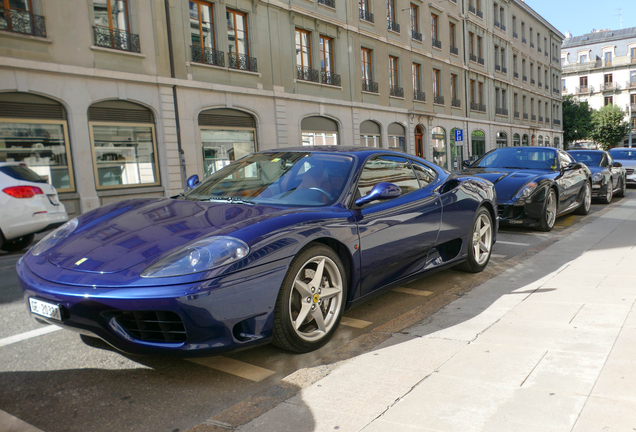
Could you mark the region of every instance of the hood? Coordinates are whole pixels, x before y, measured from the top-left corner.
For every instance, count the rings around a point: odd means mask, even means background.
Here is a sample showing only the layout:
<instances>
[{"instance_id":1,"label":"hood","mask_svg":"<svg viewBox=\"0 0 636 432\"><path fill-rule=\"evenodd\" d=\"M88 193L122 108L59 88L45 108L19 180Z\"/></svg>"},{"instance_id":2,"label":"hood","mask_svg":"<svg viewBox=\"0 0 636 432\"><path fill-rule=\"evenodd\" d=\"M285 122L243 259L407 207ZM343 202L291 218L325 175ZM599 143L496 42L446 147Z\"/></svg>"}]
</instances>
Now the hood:
<instances>
[{"instance_id":1,"label":"hood","mask_svg":"<svg viewBox=\"0 0 636 432\"><path fill-rule=\"evenodd\" d=\"M154 258L197 239L213 235L230 234L246 224L252 224L276 214L289 212L289 209L256 205L253 206L229 203L217 203L164 199L156 200L132 200L101 208L95 211L79 217L80 225L64 244L49 256L49 262L61 268L82 272L103 273L112 273L121 271L143 262Z\"/></svg>"},{"instance_id":2,"label":"hood","mask_svg":"<svg viewBox=\"0 0 636 432\"><path fill-rule=\"evenodd\" d=\"M520 170L516 169L490 168L470 168L461 172L466 173L486 179L493 183L497 194L497 198L499 202L510 201L519 189L527 183L538 177L545 175L547 171L528 169L524 169Z\"/></svg>"}]
</instances>

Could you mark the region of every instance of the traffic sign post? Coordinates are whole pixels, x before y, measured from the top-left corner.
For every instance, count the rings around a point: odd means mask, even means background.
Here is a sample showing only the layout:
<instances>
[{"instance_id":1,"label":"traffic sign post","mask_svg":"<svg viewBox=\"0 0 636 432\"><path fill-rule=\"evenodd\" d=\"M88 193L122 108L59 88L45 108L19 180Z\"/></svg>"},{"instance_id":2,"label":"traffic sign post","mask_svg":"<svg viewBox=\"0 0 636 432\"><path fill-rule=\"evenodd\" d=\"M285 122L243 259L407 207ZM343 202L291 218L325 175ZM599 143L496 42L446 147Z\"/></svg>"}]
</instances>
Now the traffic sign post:
<instances>
[{"instance_id":1,"label":"traffic sign post","mask_svg":"<svg viewBox=\"0 0 636 432\"><path fill-rule=\"evenodd\" d=\"M463 141L463 130L459 129L455 129L455 141Z\"/></svg>"}]
</instances>

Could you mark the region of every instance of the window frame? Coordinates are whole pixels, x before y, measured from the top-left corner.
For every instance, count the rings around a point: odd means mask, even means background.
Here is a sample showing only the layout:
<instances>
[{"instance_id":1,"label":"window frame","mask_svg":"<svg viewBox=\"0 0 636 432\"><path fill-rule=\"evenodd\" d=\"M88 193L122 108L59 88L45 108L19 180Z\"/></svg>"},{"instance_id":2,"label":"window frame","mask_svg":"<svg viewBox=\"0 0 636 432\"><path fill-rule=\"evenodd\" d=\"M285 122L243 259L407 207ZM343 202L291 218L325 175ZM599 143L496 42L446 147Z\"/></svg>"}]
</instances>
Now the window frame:
<instances>
[{"instance_id":1,"label":"window frame","mask_svg":"<svg viewBox=\"0 0 636 432\"><path fill-rule=\"evenodd\" d=\"M205 7L209 8L211 21L210 21L212 40L212 44L211 49L216 50L216 36L215 17L213 8L213 4L202 0L189 0L189 4L192 3L197 5L198 20L199 28L199 41L200 43L196 46L202 49L208 48L203 44L203 23L202 18L201 7ZM192 29L191 25L189 29ZM193 34L190 32L191 36Z\"/></svg>"},{"instance_id":2,"label":"window frame","mask_svg":"<svg viewBox=\"0 0 636 432\"><path fill-rule=\"evenodd\" d=\"M439 69L434 68L432 69L433 75L433 95L436 96L442 96L441 87L441 70Z\"/></svg>"},{"instance_id":3,"label":"window frame","mask_svg":"<svg viewBox=\"0 0 636 432\"><path fill-rule=\"evenodd\" d=\"M458 87L457 89L458 75L456 74L452 74L451 72L450 77L451 99L458 99Z\"/></svg>"},{"instance_id":4,"label":"window frame","mask_svg":"<svg viewBox=\"0 0 636 432\"><path fill-rule=\"evenodd\" d=\"M361 47L361 51L362 79L366 81L373 82L373 75L372 52L373 50L367 48ZM368 61L364 58L366 53L368 57ZM369 77L366 76L365 71L369 72ZM369 68L364 68L366 64Z\"/></svg>"},{"instance_id":5,"label":"window frame","mask_svg":"<svg viewBox=\"0 0 636 432\"><path fill-rule=\"evenodd\" d=\"M300 66L304 69L306 68L313 69L312 61L311 38L311 32L297 27L295 28L296 44L295 44L297 51L300 47L300 53L296 55L296 67ZM305 47L307 50L307 56L309 61L309 65L304 65L303 38L304 34L307 38L307 46ZM299 66L298 62L298 57L300 54L301 63ZM298 43L298 39L300 39L300 46ZM297 36L300 35L300 38Z\"/></svg>"},{"instance_id":6,"label":"window frame","mask_svg":"<svg viewBox=\"0 0 636 432\"><path fill-rule=\"evenodd\" d=\"M449 43L451 48L457 48L456 43L456 24L450 21L449 22Z\"/></svg>"},{"instance_id":7,"label":"window frame","mask_svg":"<svg viewBox=\"0 0 636 432\"><path fill-rule=\"evenodd\" d=\"M245 55L246 57L250 57L250 45L249 36L248 17L247 13L244 13L234 9L226 7L226 19L228 14L232 14L234 18L233 23L234 27L232 29L234 32L234 44L237 49L235 53L231 52L229 44L228 45L228 55L232 54L239 55ZM245 54L241 54L238 49L237 26L237 16L240 16L244 18L245 26L244 25L245 41ZM227 36L229 42L230 33L230 29L228 28Z\"/></svg>"},{"instance_id":8,"label":"window frame","mask_svg":"<svg viewBox=\"0 0 636 432\"><path fill-rule=\"evenodd\" d=\"M94 22L94 26L102 28L107 28L111 31L123 31L129 33L131 33L130 23L129 0L121 0L124 4L124 8L126 19L126 29L114 28L112 20L112 9L110 1L106 0L107 11L108 15L109 26L107 27L99 25ZM92 1L93 7L93 15L94 17L95 0ZM29 5L32 7L32 4ZM95 20L95 17L92 19ZM31 0L28 1L31 2Z\"/></svg>"},{"instance_id":9,"label":"window frame","mask_svg":"<svg viewBox=\"0 0 636 432\"><path fill-rule=\"evenodd\" d=\"M389 82L392 87L398 87L399 85L398 67L398 63L399 61L397 57L390 55L389 56Z\"/></svg>"},{"instance_id":10,"label":"window frame","mask_svg":"<svg viewBox=\"0 0 636 432\"><path fill-rule=\"evenodd\" d=\"M419 8L416 4L410 3L410 12L411 30L419 33Z\"/></svg>"},{"instance_id":11,"label":"window frame","mask_svg":"<svg viewBox=\"0 0 636 432\"><path fill-rule=\"evenodd\" d=\"M413 86L414 91L420 92L421 90L421 65L417 63L413 62L412 64Z\"/></svg>"},{"instance_id":12,"label":"window frame","mask_svg":"<svg viewBox=\"0 0 636 432\"><path fill-rule=\"evenodd\" d=\"M431 13L431 35L433 40L439 40L438 35L439 27L438 29L439 21L439 16L433 13Z\"/></svg>"},{"instance_id":13,"label":"window frame","mask_svg":"<svg viewBox=\"0 0 636 432\"><path fill-rule=\"evenodd\" d=\"M335 67L333 51L334 51L334 39L330 37L321 34L319 37L320 51L321 71L327 73L335 73ZM327 64L326 59L329 58L330 69L328 70L322 66L323 62L326 66ZM330 49L328 50L325 49L327 45L324 42L328 41Z\"/></svg>"}]
</instances>

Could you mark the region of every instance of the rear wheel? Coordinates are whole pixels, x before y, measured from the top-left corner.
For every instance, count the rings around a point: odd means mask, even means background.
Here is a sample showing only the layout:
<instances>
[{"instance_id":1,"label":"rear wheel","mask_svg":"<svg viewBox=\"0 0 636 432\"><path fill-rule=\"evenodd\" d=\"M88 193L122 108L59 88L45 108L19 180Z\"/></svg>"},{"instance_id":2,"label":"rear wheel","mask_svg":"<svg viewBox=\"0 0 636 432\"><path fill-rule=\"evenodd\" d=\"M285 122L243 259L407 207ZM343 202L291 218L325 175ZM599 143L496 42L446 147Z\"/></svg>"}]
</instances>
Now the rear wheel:
<instances>
[{"instance_id":1,"label":"rear wheel","mask_svg":"<svg viewBox=\"0 0 636 432\"><path fill-rule=\"evenodd\" d=\"M544 203L543 213L538 225L537 229L541 231L548 232L552 230L554 226L556 220L557 212L557 198L554 189L550 188L548 195Z\"/></svg>"},{"instance_id":2,"label":"rear wheel","mask_svg":"<svg viewBox=\"0 0 636 432\"><path fill-rule=\"evenodd\" d=\"M3 240L0 249L7 252L16 252L22 250L27 247L33 242L34 238L34 234L29 234L15 239L7 240L0 237L0 241Z\"/></svg>"},{"instance_id":3,"label":"rear wheel","mask_svg":"<svg viewBox=\"0 0 636 432\"><path fill-rule=\"evenodd\" d=\"M303 353L318 349L329 341L335 332L343 313L347 289L347 279L343 264L337 254L330 248L321 244L313 244L301 251L292 262L279 292L274 315L274 326L273 343L279 347L294 352Z\"/></svg>"},{"instance_id":4,"label":"rear wheel","mask_svg":"<svg viewBox=\"0 0 636 432\"><path fill-rule=\"evenodd\" d=\"M469 238L468 247L468 259L456 267L460 270L475 273L483 271L489 261L491 254L494 235L494 231L492 219L490 212L486 208L482 207L476 213L475 218Z\"/></svg>"},{"instance_id":5,"label":"rear wheel","mask_svg":"<svg viewBox=\"0 0 636 432\"><path fill-rule=\"evenodd\" d=\"M607 185L607 189L606 194L602 197L600 197L600 201L605 204L609 204L611 201L613 197L613 183L611 178Z\"/></svg>"},{"instance_id":6,"label":"rear wheel","mask_svg":"<svg viewBox=\"0 0 636 432\"><path fill-rule=\"evenodd\" d=\"M575 214L582 215L586 215L589 213L591 206L591 182L587 181L582 192L582 201L578 208L574 212Z\"/></svg>"}]
</instances>

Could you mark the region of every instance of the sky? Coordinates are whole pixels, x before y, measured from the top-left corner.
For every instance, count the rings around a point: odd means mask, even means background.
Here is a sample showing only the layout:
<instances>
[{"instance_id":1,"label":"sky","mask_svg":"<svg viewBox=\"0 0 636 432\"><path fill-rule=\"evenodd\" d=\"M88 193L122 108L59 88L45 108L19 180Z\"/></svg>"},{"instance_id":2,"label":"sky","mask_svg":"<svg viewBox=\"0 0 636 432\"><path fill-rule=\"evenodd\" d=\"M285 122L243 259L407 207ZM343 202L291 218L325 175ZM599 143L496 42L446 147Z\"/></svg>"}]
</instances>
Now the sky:
<instances>
[{"instance_id":1,"label":"sky","mask_svg":"<svg viewBox=\"0 0 636 432\"><path fill-rule=\"evenodd\" d=\"M592 29L606 29L617 30L621 29L621 21L618 10L622 8L622 28L636 27L636 1L630 0L526 0L526 4L532 8L555 27L563 34L567 31L571 32L574 37L593 32Z\"/></svg>"}]
</instances>

